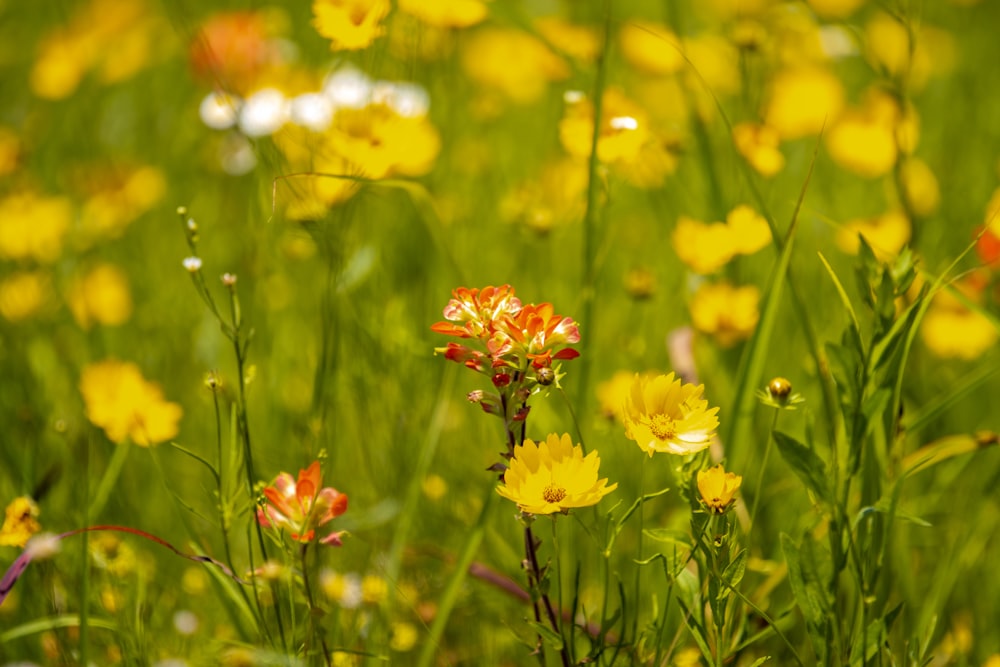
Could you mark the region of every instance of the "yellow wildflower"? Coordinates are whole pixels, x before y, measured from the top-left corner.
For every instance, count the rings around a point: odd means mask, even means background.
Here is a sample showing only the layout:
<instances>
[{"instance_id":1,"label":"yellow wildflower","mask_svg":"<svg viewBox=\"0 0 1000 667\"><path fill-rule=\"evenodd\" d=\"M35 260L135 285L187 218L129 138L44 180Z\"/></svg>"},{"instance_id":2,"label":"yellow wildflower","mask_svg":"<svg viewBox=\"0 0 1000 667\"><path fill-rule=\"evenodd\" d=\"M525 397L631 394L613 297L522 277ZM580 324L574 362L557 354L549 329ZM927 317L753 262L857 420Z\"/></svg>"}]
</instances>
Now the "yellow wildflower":
<instances>
[{"instance_id":1,"label":"yellow wildflower","mask_svg":"<svg viewBox=\"0 0 1000 667\"><path fill-rule=\"evenodd\" d=\"M565 79L570 73L566 63L538 39L520 30L490 27L475 31L464 43L461 56L463 67L470 78L482 87L495 91L516 104L531 104L543 96L550 82Z\"/></svg>"},{"instance_id":2,"label":"yellow wildflower","mask_svg":"<svg viewBox=\"0 0 1000 667\"><path fill-rule=\"evenodd\" d=\"M566 158L544 165L541 173L522 182L501 203L502 217L508 221L521 223L540 233L547 233L554 227L582 219L584 212L588 174L586 163L579 160Z\"/></svg>"},{"instance_id":3,"label":"yellow wildflower","mask_svg":"<svg viewBox=\"0 0 1000 667\"><path fill-rule=\"evenodd\" d=\"M573 445L569 434L558 435L552 432L545 441L537 443L529 439L514 448L514 455L504 476L504 483L496 489L502 496L516 503L523 512L534 514L566 513L569 509L594 505L617 487L617 483L607 486L607 479L598 479L600 459L596 449L585 456L580 445Z\"/></svg>"},{"instance_id":4,"label":"yellow wildflower","mask_svg":"<svg viewBox=\"0 0 1000 667\"><path fill-rule=\"evenodd\" d=\"M685 62L680 41L674 33L666 26L658 23L639 21L628 21L621 29L618 42L621 46L624 58L635 68L646 73L656 75L667 75L676 73L684 68Z\"/></svg>"},{"instance_id":5,"label":"yellow wildflower","mask_svg":"<svg viewBox=\"0 0 1000 667\"><path fill-rule=\"evenodd\" d=\"M67 299L69 307L76 321L81 328L88 329L95 323L107 326L117 326L127 321L132 314L132 302L127 277L119 268L110 264L99 264L82 276L76 278L68 290Z\"/></svg>"},{"instance_id":6,"label":"yellow wildflower","mask_svg":"<svg viewBox=\"0 0 1000 667\"><path fill-rule=\"evenodd\" d=\"M735 207L727 216L726 221L733 240L732 244L735 253L746 255L753 254L770 245L772 239L769 225L764 218L748 205L743 204Z\"/></svg>"},{"instance_id":7,"label":"yellow wildflower","mask_svg":"<svg viewBox=\"0 0 1000 667\"><path fill-rule=\"evenodd\" d=\"M401 622L392 623L391 634L389 645L392 651L405 652L412 650L416 644L419 637L418 631L411 623Z\"/></svg>"},{"instance_id":8,"label":"yellow wildflower","mask_svg":"<svg viewBox=\"0 0 1000 667\"><path fill-rule=\"evenodd\" d=\"M729 347L739 341L750 337L759 319L759 290L754 286L734 287L726 283L714 284L704 283L699 287L692 300L690 307L693 325L698 331L712 335L722 347Z\"/></svg>"},{"instance_id":9,"label":"yellow wildflower","mask_svg":"<svg viewBox=\"0 0 1000 667\"><path fill-rule=\"evenodd\" d=\"M122 234L127 226L154 207L165 196L167 189L167 183L162 171L154 167L142 166L119 172L99 174L93 192L84 204L81 219L81 226L87 234L96 237L103 236L116 237Z\"/></svg>"},{"instance_id":10,"label":"yellow wildflower","mask_svg":"<svg viewBox=\"0 0 1000 667\"><path fill-rule=\"evenodd\" d=\"M807 0L810 7L820 16L826 18L846 18L855 12L858 8L864 4L867 0Z\"/></svg>"},{"instance_id":11,"label":"yellow wildflower","mask_svg":"<svg viewBox=\"0 0 1000 667\"><path fill-rule=\"evenodd\" d=\"M0 201L0 258L20 259L33 259L39 262L50 263L57 259L62 250L63 238L71 223L73 214L72 206L67 198L57 196L49 197L27 192L22 192L10 195Z\"/></svg>"},{"instance_id":12,"label":"yellow wildflower","mask_svg":"<svg viewBox=\"0 0 1000 667\"><path fill-rule=\"evenodd\" d=\"M597 145L598 158L604 163L629 162L635 161L649 137L649 130L647 116L642 108L625 96L619 88L609 88L604 91L602 119ZM594 130L593 107L588 99L571 100L559 125L560 140L565 150L574 157L587 158L590 154Z\"/></svg>"},{"instance_id":13,"label":"yellow wildflower","mask_svg":"<svg viewBox=\"0 0 1000 667\"><path fill-rule=\"evenodd\" d=\"M864 177L877 177L888 173L896 163L898 152L894 126L859 110L851 110L844 113L833 125L826 136L827 147L831 158L840 166Z\"/></svg>"},{"instance_id":14,"label":"yellow wildflower","mask_svg":"<svg viewBox=\"0 0 1000 667\"><path fill-rule=\"evenodd\" d=\"M18 272L4 278L0 283L0 316L12 322L19 322L29 318L38 312L43 307L50 296L50 288L48 276L41 272Z\"/></svg>"},{"instance_id":15,"label":"yellow wildflower","mask_svg":"<svg viewBox=\"0 0 1000 667\"><path fill-rule=\"evenodd\" d=\"M610 418L623 422L624 408L625 402L629 394L635 376L634 372L622 370L614 373L611 378L598 384L596 390L598 401L602 414ZM656 376L653 372L645 375L650 379Z\"/></svg>"},{"instance_id":16,"label":"yellow wildflower","mask_svg":"<svg viewBox=\"0 0 1000 667\"><path fill-rule=\"evenodd\" d=\"M388 593L388 584L384 578L377 575L365 575L361 581L361 593L363 601L369 604L379 604L385 599Z\"/></svg>"},{"instance_id":17,"label":"yellow wildflower","mask_svg":"<svg viewBox=\"0 0 1000 667\"><path fill-rule=\"evenodd\" d=\"M870 219L855 219L844 224L837 232L836 243L846 253L857 254L859 246L858 235L863 236L878 258L882 261L887 261L897 255L910 239L911 229L910 222L902 212L892 211Z\"/></svg>"},{"instance_id":18,"label":"yellow wildflower","mask_svg":"<svg viewBox=\"0 0 1000 667\"><path fill-rule=\"evenodd\" d=\"M623 415L627 437L635 441L641 449L651 457L656 451L682 455L695 453L709 446L718 426L717 407L709 409L707 400L702 397L704 385L684 384L671 373L650 379L636 374L624 406Z\"/></svg>"},{"instance_id":19,"label":"yellow wildflower","mask_svg":"<svg viewBox=\"0 0 1000 667\"><path fill-rule=\"evenodd\" d=\"M737 150L757 172L766 177L773 176L783 168L785 160L779 148L780 138L776 130L766 125L744 122L733 126L733 140Z\"/></svg>"},{"instance_id":20,"label":"yellow wildflower","mask_svg":"<svg viewBox=\"0 0 1000 667\"><path fill-rule=\"evenodd\" d=\"M3 524L0 528L0 546L9 546L24 547L32 536L40 531L41 527L37 519L40 511L33 499L27 496L22 496L16 498L9 503L5 511L5 518Z\"/></svg>"},{"instance_id":21,"label":"yellow wildflower","mask_svg":"<svg viewBox=\"0 0 1000 667\"><path fill-rule=\"evenodd\" d=\"M697 485L701 496L701 500L713 514L722 514L733 504L735 494L742 482L742 477L731 472L726 472L721 464L712 468L698 472L697 479Z\"/></svg>"},{"instance_id":22,"label":"yellow wildflower","mask_svg":"<svg viewBox=\"0 0 1000 667\"><path fill-rule=\"evenodd\" d=\"M919 216L929 216L936 211L940 203L940 188L936 177L928 165L918 158L907 158L900 166L900 175L903 195L913 213Z\"/></svg>"},{"instance_id":23,"label":"yellow wildflower","mask_svg":"<svg viewBox=\"0 0 1000 667\"><path fill-rule=\"evenodd\" d=\"M730 261L735 255L735 240L727 225L720 223L707 224L685 216L680 216L672 234L672 242L674 249L681 261L697 274L704 275L716 272Z\"/></svg>"},{"instance_id":24,"label":"yellow wildflower","mask_svg":"<svg viewBox=\"0 0 1000 667\"><path fill-rule=\"evenodd\" d=\"M94 424L102 428L111 441L119 444L128 440L140 446L147 446L173 438L178 433L178 423L183 413L180 405L164 400L160 387L145 380L135 364L113 360L108 360L87 365L82 372L80 386L86 407L87 418Z\"/></svg>"},{"instance_id":25,"label":"yellow wildflower","mask_svg":"<svg viewBox=\"0 0 1000 667\"><path fill-rule=\"evenodd\" d=\"M835 118L843 105L844 97L843 85L833 73L824 67L808 65L804 66L793 66L778 73L772 79L769 99L764 114L765 123L776 130L781 137L786 140L817 134L830 119Z\"/></svg>"},{"instance_id":26,"label":"yellow wildflower","mask_svg":"<svg viewBox=\"0 0 1000 667\"><path fill-rule=\"evenodd\" d=\"M573 24L557 16L547 16L535 20L534 26L547 42L556 48L560 53L584 62L590 62L595 59L601 47L600 39L597 32L590 27Z\"/></svg>"},{"instance_id":27,"label":"yellow wildflower","mask_svg":"<svg viewBox=\"0 0 1000 667\"><path fill-rule=\"evenodd\" d=\"M956 297L943 289L935 295L934 299L923 320L921 328L921 336L928 349L937 356L945 358L957 358L969 361L976 359L995 347L1000 335L995 325L984 315L976 310L972 310ZM957 289L975 302L981 301L981 293L972 282L977 277L971 277L965 281L954 285Z\"/></svg>"},{"instance_id":28,"label":"yellow wildflower","mask_svg":"<svg viewBox=\"0 0 1000 667\"><path fill-rule=\"evenodd\" d=\"M398 0L398 7L401 12L412 15L428 25L440 28L465 28L481 22L487 17L488 10L485 4L479 0Z\"/></svg>"},{"instance_id":29,"label":"yellow wildflower","mask_svg":"<svg viewBox=\"0 0 1000 667\"><path fill-rule=\"evenodd\" d=\"M314 0L312 7L314 19L313 24L319 34L331 41L331 50L359 50L368 47L375 39L383 34L385 30L382 21L390 11L390 3L386 0Z\"/></svg>"},{"instance_id":30,"label":"yellow wildflower","mask_svg":"<svg viewBox=\"0 0 1000 667\"><path fill-rule=\"evenodd\" d=\"M892 77L905 79L910 89L918 91L924 87L931 75L951 69L955 60L954 39L947 32L925 25L904 25L900 19L883 12L874 13L865 26L866 55L874 68Z\"/></svg>"}]
</instances>

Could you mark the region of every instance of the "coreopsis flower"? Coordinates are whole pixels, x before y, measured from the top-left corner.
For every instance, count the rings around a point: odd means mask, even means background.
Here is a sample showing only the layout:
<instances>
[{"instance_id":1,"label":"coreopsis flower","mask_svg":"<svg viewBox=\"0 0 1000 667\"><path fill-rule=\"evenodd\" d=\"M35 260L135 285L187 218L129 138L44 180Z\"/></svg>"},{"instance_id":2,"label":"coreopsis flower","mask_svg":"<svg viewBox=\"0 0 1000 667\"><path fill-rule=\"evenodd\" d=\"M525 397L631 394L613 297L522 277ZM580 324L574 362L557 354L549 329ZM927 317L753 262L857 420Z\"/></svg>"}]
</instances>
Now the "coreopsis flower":
<instances>
[{"instance_id":1,"label":"coreopsis flower","mask_svg":"<svg viewBox=\"0 0 1000 667\"><path fill-rule=\"evenodd\" d=\"M488 16L488 7L479 0L399 0L398 7L400 11L411 15L428 25L440 28L465 28L481 22Z\"/></svg>"},{"instance_id":2,"label":"coreopsis flower","mask_svg":"<svg viewBox=\"0 0 1000 667\"><path fill-rule=\"evenodd\" d=\"M0 200L0 259L29 259L46 263L54 262L61 253L64 237L73 220L73 209L69 199L61 196L46 196L26 191L13 193Z\"/></svg>"},{"instance_id":3,"label":"coreopsis flower","mask_svg":"<svg viewBox=\"0 0 1000 667\"><path fill-rule=\"evenodd\" d=\"M367 47L386 31L382 23L391 8L388 0L314 0L312 7L315 27L319 34L331 41L331 50L359 50Z\"/></svg>"},{"instance_id":4,"label":"coreopsis flower","mask_svg":"<svg viewBox=\"0 0 1000 667\"><path fill-rule=\"evenodd\" d=\"M641 449L651 457L656 451L681 455L692 454L708 447L719 424L717 416L718 407L709 408L707 400L702 397L704 386L684 383L672 373L651 378L636 375L623 409L623 418L627 437L635 441Z\"/></svg>"},{"instance_id":5,"label":"coreopsis flower","mask_svg":"<svg viewBox=\"0 0 1000 667\"><path fill-rule=\"evenodd\" d=\"M785 141L819 133L829 120L836 117L843 105L845 96L843 85L833 72L823 67L809 65L793 67L780 72L772 78L769 100L764 113L764 120L767 125L774 128Z\"/></svg>"},{"instance_id":6,"label":"coreopsis flower","mask_svg":"<svg viewBox=\"0 0 1000 667\"><path fill-rule=\"evenodd\" d=\"M902 194L906 201L910 210L919 216L929 216L936 211L940 203L940 188L935 174L927 164L918 158L909 157L900 164L900 182Z\"/></svg>"},{"instance_id":7,"label":"coreopsis flower","mask_svg":"<svg viewBox=\"0 0 1000 667\"><path fill-rule=\"evenodd\" d=\"M627 164L635 161L650 138L649 121L646 113L638 104L626 97L621 90L611 87L603 92L601 124L597 141L597 157L604 163L620 163ZM584 159L590 156L594 130L594 109L590 99L571 97L559 125L559 135L563 148L573 157Z\"/></svg>"},{"instance_id":8,"label":"coreopsis flower","mask_svg":"<svg viewBox=\"0 0 1000 667\"><path fill-rule=\"evenodd\" d=\"M137 445L147 446L168 440L176 436L183 411L180 405L165 400L160 387L145 380L136 364L111 359L90 364L81 373L80 390L84 400L88 419L104 430L109 440L119 444L129 440Z\"/></svg>"},{"instance_id":9,"label":"coreopsis flower","mask_svg":"<svg viewBox=\"0 0 1000 667\"><path fill-rule=\"evenodd\" d=\"M289 530L293 540L303 543L313 542L317 529L345 512L348 506L348 496L331 487L322 487L322 476L319 462L315 461L306 469L300 470L297 479L285 472L279 474L272 485L267 486L263 491L266 501L257 511L258 522L263 526ZM344 532L338 531L321 538L320 543L326 545L341 546Z\"/></svg>"},{"instance_id":10,"label":"coreopsis flower","mask_svg":"<svg viewBox=\"0 0 1000 667\"><path fill-rule=\"evenodd\" d=\"M880 261L887 261L896 256L910 239L911 227L909 219L900 211L892 211L870 219L855 219L844 224L837 232L835 241L842 250L850 254L857 254L860 245L858 235L862 235Z\"/></svg>"},{"instance_id":11,"label":"coreopsis flower","mask_svg":"<svg viewBox=\"0 0 1000 667\"><path fill-rule=\"evenodd\" d=\"M94 323L106 326L117 326L127 321L132 313L132 301L127 278L122 270L111 264L99 264L85 274L74 279L69 288L67 295L67 302L75 320L82 329L89 329Z\"/></svg>"},{"instance_id":12,"label":"coreopsis flower","mask_svg":"<svg viewBox=\"0 0 1000 667\"><path fill-rule=\"evenodd\" d=\"M660 76L675 74L685 68L684 52L680 40L673 31L663 24L645 21L628 21L621 27L619 43L626 61L638 70L645 73Z\"/></svg>"},{"instance_id":13,"label":"coreopsis flower","mask_svg":"<svg viewBox=\"0 0 1000 667\"><path fill-rule=\"evenodd\" d=\"M723 514L733 503L735 499L735 494L742 482L742 477L732 472L726 472L721 464L712 468L698 472L697 479L697 484L702 501L712 514Z\"/></svg>"},{"instance_id":14,"label":"coreopsis flower","mask_svg":"<svg viewBox=\"0 0 1000 667\"><path fill-rule=\"evenodd\" d=\"M735 287L727 283L712 284L704 283L698 289L692 299L690 306L692 322L696 329L713 336L722 347L730 347L739 341L749 338L755 328L759 318L759 290L754 286Z\"/></svg>"},{"instance_id":15,"label":"coreopsis flower","mask_svg":"<svg viewBox=\"0 0 1000 667\"><path fill-rule=\"evenodd\" d=\"M9 546L24 547L32 536L40 531L41 527L37 519L40 511L33 499L27 496L20 496L11 501L6 508L4 521L0 530L0 546Z\"/></svg>"},{"instance_id":16,"label":"coreopsis flower","mask_svg":"<svg viewBox=\"0 0 1000 667\"><path fill-rule=\"evenodd\" d=\"M976 359L995 347L1000 335L995 325L982 312L972 309L949 292L943 290L938 292L923 319L921 327L921 336L928 349L937 356L945 358L957 358L969 361ZM955 284L955 288L974 303L981 303L985 284L980 274L973 273L966 279Z\"/></svg>"},{"instance_id":17,"label":"coreopsis flower","mask_svg":"<svg viewBox=\"0 0 1000 667\"><path fill-rule=\"evenodd\" d=\"M784 156L780 150L780 138L776 130L766 125L746 122L736 124L733 128L733 141L737 150L757 172L766 177L773 176L783 168L785 161Z\"/></svg>"},{"instance_id":18,"label":"coreopsis flower","mask_svg":"<svg viewBox=\"0 0 1000 667\"><path fill-rule=\"evenodd\" d=\"M564 60L555 54L539 39L524 31L510 28L486 27L471 34L463 42L461 56L463 68L471 80L484 88L498 93L516 104L531 104L543 96L550 82L565 79L570 75L570 69Z\"/></svg>"},{"instance_id":19,"label":"coreopsis flower","mask_svg":"<svg viewBox=\"0 0 1000 667\"><path fill-rule=\"evenodd\" d=\"M11 322L18 322L28 319L44 309L51 298L51 292L50 279L46 273L38 271L17 272L3 278L0 282L0 316Z\"/></svg>"},{"instance_id":20,"label":"coreopsis flower","mask_svg":"<svg viewBox=\"0 0 1000 667\"><path fill-rule=\"evenodd\" d=\"M763 404L776 409L795 410L795 405L805 401L801 394L793 392L791 382L785 378L780 376L772 379L763 390L758 390L754 393Z\"/></svg>"},{"instance_id":21,"label":"coreopsis flower","mask_svg":"<svg viewBox=\"0 0 1000 667\"><path fill-rule=\"evenodd\" d=\"M703 275L716 272L736 256L753 254L769 244L771 240L770 230L765 219L747 205L739 205L728 214L725 222L704 223L685 216L679 217L672 235L672 243L678 256L693 272Z\"/></svg>"},{"instance_id":22,"label":"coreopsis flower","mask_svg":"<svg viewBox=\"0 0 1000 667\"><path fill-rule=\"evenodd\" d=\"M596 450L584 456L581 445L574 446L569 434L558 435L552 432L545 441L537 443L529 439L514 448L514 455L504 476L504 484L497 487L498 493L517 504L521 511L532 514L551 514L557 512L565 513L572 508L592 506L618 487L616 483L607 486L607 479L598 479L600 459Z\"/></svg>"}]
</instances>

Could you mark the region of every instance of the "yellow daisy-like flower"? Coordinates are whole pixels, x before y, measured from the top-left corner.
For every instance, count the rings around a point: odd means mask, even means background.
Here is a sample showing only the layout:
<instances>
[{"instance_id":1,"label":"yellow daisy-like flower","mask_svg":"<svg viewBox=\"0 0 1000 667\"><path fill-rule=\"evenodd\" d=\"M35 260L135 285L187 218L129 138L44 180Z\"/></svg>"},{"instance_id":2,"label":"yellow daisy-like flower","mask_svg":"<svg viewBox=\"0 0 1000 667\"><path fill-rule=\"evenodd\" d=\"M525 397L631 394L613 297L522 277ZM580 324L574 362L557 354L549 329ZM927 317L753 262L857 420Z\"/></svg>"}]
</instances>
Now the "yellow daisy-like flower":
<instances>
[{"instance_id":1,"label":"yellow daisy-like flower","mask_svg":"<svg viewBox=\"0 0 1000 667\"><path fill-rule=\"evenodd\" d=\"M596 450L584 456L581 445L573 445L569 434L558 435L554 433L549 435L545 441L537 443L529 439L514 449L514 455L504 476L504 484L496 489L502 496L516 503L523 512L534 514L551 514L557 512L566 512L571 508L592 506L617 487L617 483L608 486L606 478L598 479L600 459Z\"/></svg>"},{"instance_id":2,"label":"yellow daisy-like flower","mask_svg":"<svg viewBox=\"0 0 1000 667\"><path fill-rule=\"evenodd\" d=\"M40 531L41 527L37 519L40 512L36 503L29 496L22 496L14 499L6 508L4 521L0 530L0 546L9 546L24 547L32 535Z\"/></svg>"},{"instance_id":3,"label":"yellow daisy-like flower","mask_svg":"<svg viewBox=\"0 0 1000 667\"><path fill-rule=\"evenodd\" d=\"M180 405L165 400L159 386L144 379L139 369L135 364L110 359L87 365L81 375L80 390L85 402L87 416L90 421L104 430L109 440L119 444L129 440L139 446L147 446L169 440L176 436L183 410Z\"/></svg>"},{"instance_id":4,"label":"yellow daisy-like flower","mask_svg":"<svg viewBox=\"0 0 1000 667\"><path fill-rule=\"evenodd\" d=\"M314 0L313 5L314 26L321 35L331 41L331 51L358 50L366 48L378 37L384 33L385 29L382 22L389 12L391 7L388 0Z\"/></svg>"},{"instance_id":5,"label":"yellow daisy-like flower","mask_svg":"<svg viewBox=\"0 0 1000 667\"><path fill-rule=\"evenodd\" d=\"M718 407L708 408L708 402L702 396L704 385L684 384L671 373L651 378L636 375L630 393L626 400L623 414L627 437L635 441L650 457L657 451L681 455L693 454L708 447L719 423L717 417Z\"/></svg>"},{"instance_id":6,"label":"yellow daisy-like flower","mask_svg":"<svg viewBox=\"0 0 1000 667\"><path fill-rule=\"evenodd\" d=\"M697 477L697 484L701 496L701 500L713 514L722 514L731 506L735 499L735 494L742 482L742 477L732 472L726 472L721 464L710 469L699 471Z\"/></svg>"}]
</instances>

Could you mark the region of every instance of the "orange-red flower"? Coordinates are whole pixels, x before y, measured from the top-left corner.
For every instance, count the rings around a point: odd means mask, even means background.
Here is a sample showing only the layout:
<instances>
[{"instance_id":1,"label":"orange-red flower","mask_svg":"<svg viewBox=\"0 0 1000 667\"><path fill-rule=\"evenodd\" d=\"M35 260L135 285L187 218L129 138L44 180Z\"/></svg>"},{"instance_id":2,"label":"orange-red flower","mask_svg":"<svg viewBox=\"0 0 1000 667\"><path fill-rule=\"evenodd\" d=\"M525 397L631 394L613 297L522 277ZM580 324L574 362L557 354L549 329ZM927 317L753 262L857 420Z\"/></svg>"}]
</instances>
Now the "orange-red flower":
<instances>
[{"instance_id":1,"label":"orange-red flower","mask_svg":"<svg viewBox=\"0 0 1000 667\"><path fill-rule=\"evenodd\" d=\"M300 470L297 479L285 472L280 473L272 484L263 490L266 501L257 511L258 522L264 527L289 528L292 539L304 544L313 541L317 528L346 512L348 504L348 496L331 487L321 487L322 479L319 461L315 461L306 469ZM329 534L320 540L320 544L341 546L344 530Z\"/></svg>"},{"instance_id":2,"label":"orange-red flower","mask_svg":"<svg viewBox=\"0 0 1000 667\"><path fill-rule=\"evenodd\" d=\"M509 284L497 287L488 286L481 289L460 287L453 290L453 296L444 309L443 314L447 321L437 323L430 328L438 333L466 338L475 337L489 337L492 333L492 324L506 315L515 314L521 309L521 302L514 294L513 288Z\"/></svg>"},{"instance_id":3,"label":"orange-red flower","mask_svg":"<svg viewBox=\"0 0 1000 667\"><path fill-rule=\"evenodd\" d=\"M510 338L532 363L535 368L549 367L552 359L572 359L579 356L579 352L568 347L553 352L558 346L580 342L580 336L577 324L573 319L555 313L551 303L525 305L515 316L506 317L500 327L502 333Z\"/></svg>"}]
</instances>

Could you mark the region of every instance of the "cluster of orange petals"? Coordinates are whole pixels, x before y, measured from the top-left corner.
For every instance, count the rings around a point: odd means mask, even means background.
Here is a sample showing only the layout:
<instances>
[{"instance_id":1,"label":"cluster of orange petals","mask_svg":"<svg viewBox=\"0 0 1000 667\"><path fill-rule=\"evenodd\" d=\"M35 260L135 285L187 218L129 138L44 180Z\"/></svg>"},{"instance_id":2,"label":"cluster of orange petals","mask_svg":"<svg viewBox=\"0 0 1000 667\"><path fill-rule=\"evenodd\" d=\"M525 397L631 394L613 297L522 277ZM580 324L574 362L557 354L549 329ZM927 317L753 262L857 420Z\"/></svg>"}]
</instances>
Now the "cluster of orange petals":
<instances>
[{"instance_id":1,"label":"cluster of orange petals","mask_svg":"<svg viewBox=\"0 0 1000 667\"><path fill-rule=\"evenodd\" d=\"M262 490L267 502L257 510L258 521L263 527L288 528L294 541L309 543L315 538L316 529L344 513L348 505L348 496L331 487L322 487L322 479L319 461L315 461L306 469L300 470L297 479L284 472L280 473L273 484ZM342 544L343 530L329 534L320 540L321 544L338 546Z\"/></svg>"},{"instance_id":2,"label":"cluster of orange petals","mask_svg":"<svg viewBox=\"0 0 1000 667\"><path fill-rule=\"evenodd\" d=\"M572 318L555 313L553 305L548 303L522 305L509 284L496 287L470 288L461 287L453 290L453 297L444 309L443 314L447 321L438 322L431 327L434 332L466 339L480 340L485 351L474 349L462 344L451 342L446 347L438 349L447 359L462 363L475 370L485 373L487 368L524 368L529 361L534 369L550 368L553 360L566 360L578 357L580 352L563 346L579 342L580 336L577 324Z\"/></svg>"}]
</instances>

